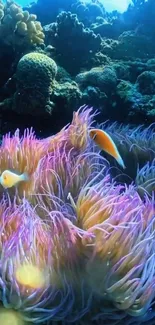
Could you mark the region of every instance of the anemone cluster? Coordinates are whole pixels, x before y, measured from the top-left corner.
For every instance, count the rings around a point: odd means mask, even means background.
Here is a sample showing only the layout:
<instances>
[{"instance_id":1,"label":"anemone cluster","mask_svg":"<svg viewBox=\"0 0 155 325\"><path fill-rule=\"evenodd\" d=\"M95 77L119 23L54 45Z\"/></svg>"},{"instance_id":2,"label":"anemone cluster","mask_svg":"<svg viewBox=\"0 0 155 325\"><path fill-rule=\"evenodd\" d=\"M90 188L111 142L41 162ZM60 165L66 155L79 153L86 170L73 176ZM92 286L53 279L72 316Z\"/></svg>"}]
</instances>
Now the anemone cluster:
<instances>
[{"instance_id":1,"label":"anemone cluster","mask_svg":"<svg viewBox=\"0 0 155 325\"><path fill-rule=\"evenodd\" d=\"M74 113L72 122L55 135L44 139L37 139L33 130L26 130L22 138L17 130L13 136L9 134L4 136L0 149L0 173L7 169L21 173L26 172L29 176L29 180L21 182L15 187L4 190L1 185L0 190L1 201L0 206L0 302L6 310L14 310L25 323L36 324L50 322L60 322L64 324L101 324L103 320L105 324L116 324L119 319L119 324L139 324L148 321L150 325L154 317L155 286L155 252L154 248L155 232L155 209L153 197L146 196L141 198L137 190L137 186L133 184L129 186L118 184L110 175L109 163L100 155L100 151L89 137L89 133L94 117L93 111L85 106Z\"/></svg>"}]
</instances>

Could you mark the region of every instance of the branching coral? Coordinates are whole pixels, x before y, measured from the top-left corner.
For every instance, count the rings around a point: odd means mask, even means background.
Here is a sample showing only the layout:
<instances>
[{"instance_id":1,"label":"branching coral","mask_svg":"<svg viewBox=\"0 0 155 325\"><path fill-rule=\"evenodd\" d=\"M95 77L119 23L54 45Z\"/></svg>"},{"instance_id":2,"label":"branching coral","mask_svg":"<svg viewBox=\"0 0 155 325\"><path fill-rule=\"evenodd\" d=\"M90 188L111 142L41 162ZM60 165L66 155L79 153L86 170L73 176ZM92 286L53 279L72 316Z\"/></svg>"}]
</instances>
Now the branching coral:
<instances>
[{"instance_id":1,"label":"branching coral","mask_svg":"<svg viewBox=\"0 0 155 325\"><path fill-rule=\"evenodd\" d=\"M43 44L44 42L44 35L42 27L40 23L36 19L36 15L32 14L31 13L30 15L28 11L23 11L21 7L13 2L12 0L7 0L5 5L2 1L3 0L1 0L0 5L0 18L1 22L0 29L0 37L3 41L5 43L12 46L15 50L21 48L23 52L24 47L27 47L32 45L36 45Z\"/></svg>"}]
</instances>

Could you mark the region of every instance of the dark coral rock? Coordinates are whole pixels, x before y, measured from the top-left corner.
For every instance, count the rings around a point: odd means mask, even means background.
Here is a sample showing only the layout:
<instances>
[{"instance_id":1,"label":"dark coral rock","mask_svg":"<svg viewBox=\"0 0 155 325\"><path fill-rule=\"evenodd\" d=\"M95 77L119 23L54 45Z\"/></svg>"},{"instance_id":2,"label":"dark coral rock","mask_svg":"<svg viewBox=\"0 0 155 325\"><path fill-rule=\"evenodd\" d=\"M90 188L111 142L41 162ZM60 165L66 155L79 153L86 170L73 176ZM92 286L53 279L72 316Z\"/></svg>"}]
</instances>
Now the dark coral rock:
<instances>
[{"instance_id":1,"label":"dark coral rock","mask_svg":"<svg viewBox=\"0 0 155 325\"><path fill-rule=\"evenodd\" d=\"M138 92L136 86L129 82L124 80L121 80L118 85L117 87L116 94L117 105L118 109L118 113L123 116L126 121L130 122L134 122L143 123L146 119L145 105L144 103L142 94ZM122 108L122 110L119 109Z\"/></svg>"},{"instance_id":2,"label":"dark coral rock","mask_svg":"<svg viewBox=\"0 0 155 325\"><path fill-rule=\"evenodd\" d=\"M107 95L98 88L98 87L89 86L84 89L82 99L84 103L88 105L92 105L96 107L101 110L103 110L103 106L104 108L108 103L108 99Z\"/></svg>"},{"instance_id":3,"label":"dark coral rock","mask_svg":"<svg viewBox=\"0 0 155 325\"><path fill-rule=\"evenodd\" d=\"M25 9L32 13L36 13L38 18L42 23L43 25L50 24L50 23L55 21L60 11L69 11L77 15L81 22L83 22L85 26L89 27L91 24L95 22L97 17L100 16L106 16L106 12L102 3L102 1L98 0L91 0L87 2L80 0L66 0L68 1L60 0L55 1L47 0L38 0L37 3L33 3L26 7Z\"/></svg>"},{"instance_id":4,"label":"dark coral rock","mask_svg":"<svg viewBox=\"0 0 155 325\"><path fill-rule=\"evenodd\" d=\"M63 107L65 114L68 112L72 113L79 105L79 103L82 97L82 94L78 86L74 81L72 82L67 81L65 82L55 83L52 96L51 97L51 101L52 99L55 106L55 107L58 111L60 106Z\"/></svg>"},{"instance_id":5,"label":"dark coral rock","mask_svg":"<svg viewBox=\"0 0 155 325\"><path fill-rule=\"evenodd\" d=\"M113 59L138 59L136 58L144 59L148 59L153 57L155 52L155 44L150 37L148 37L144 35L137 34L137 32L130 31L126 32L125 32L119 36L118 40L107 40L107 39L102 41L102 53L103 53L109 56Z\"/></svg>"},{"instance_id":6,"label":"dark coral rock","mask_svg":"<svg viewBox=\"0 0 155 325\"><path fill-rule=\"evenodd\" d=\"M112 65L112 66L116 73L118 79L129 80L130 76L130 70L128 65L123 62L121 62L117 61L119 62L114 62Z\"/></svg>"},{"instance_id":7,"label":"dark coral rock","mask_svg":"<svg viewBox=\"0 0 155 325\"><path fill-rule=\"evenodd\" d=\"M132 60L116 60L113 62L111 62L112 66L116 72L118 79L128 80L129 81L133 83L135 83L139 75L143 73L145 71L154 71L155 73L155 59L150 59L146 61L143 62L142 60L138 59L134 60L134 59Z\"/></svg>"},{"instance_id":8,"label":"dark coral rock","mask_svg":"<svg viewBox=\"0 0 155 325\"><path fill-rule=\"evenodd\" d=\"M60 12L60 10L69 11L71 11L72 5L73 5L78 1L76 0L66 0L68 1L60 0L53 1L51 0L38 0L35 4L35 2L26 7L25 10L27 10L31 13L35 13L40 21L41 21L43 25L45 25L55 21L57 16Z\"/></svg>"},{"instance_id":9,"label":"dark coral rock","mask_svg":"<svg viewBox=\"0 0 155 325\"><path fill-rule=\"evenodd\" d=\"M109 66L104 66L106 67L101 67L93 68L89 71L83 72L85 73L81 73L76 77L76 81L83 89L89 86L97 87L102 91L104 91L107 95L112 93L116 88L117 82L117 77L115 71Z\"/></svg>"},{"instance_id":10,"label":"dark coral rock","mask_svg":"<svg viewBox=\"0 0 155 325\"><path fill-rule=\"evenodd\" d=\"M22 57L17 66L16 77L16 91L12 98L4 100L4 103L1 104L1 108L2 106L5 111L5 109L9 110L11 109L19 114L25 114L35 116L41 116L51 114L53 108L53 104L50 100L50 95L52 94L53 88L54 83L57 71L57 66L55 62L50 58L44 54L36 52L32 52Z\"/></svg>"},{"instance_id":11,"label":"dark coral rock","mask_svg":"<svg viewBox=\"0 0 155 325\"><path fill-rule=\"evenodd\" d=\"M101 36L102 37L113 39L117 39L121 33L122 34L124 31L124 26L125 28L123 21L117 18L115 19L109 19L108 16L105 20L103 17L98 17L95 23L91 25L91 29L96 33L99 33Z\"/></svg>"},{"instance_id":12,"label":"dark coral rock","mask_svg":"<svg viewBox=\"0 0 155 325\"><path fill-rule=\"evenodd\" d=\"M117 94L124 103L133 103L133 98L135 93L135 89L133 85L130 82L122 80L123 81L120 81L117 87L116 94L117 92Z\"/></svg>"},{"instance_id":13,"label":"dark coral rock","mask_svg":"<svg viewBox=\"0 0 155 325\"><path fill-rule=\"evenodd\" d=\"M148 58L153 56L155 52L155 46L152 42L152 40L150 37L146 37L145 35L140 34L135 31L127 31L129 32L125 32L119 36L119 41L121 46L120 47L120 51L122 48L122 50L126 47L127 52L126 56L142 58Z\"/></svg>"},{"instance_id":14,"label":"dark coral rock","mask_svg":"<svg viewBox=\"0 0 155 325\"><path fill-rule=\"evenodd\" d=\"M88 63L87 61L87 66L84 67L88 69L92 68L92 66L95 67L99 67L105 65L103 66L108 65L110 65L112 63L111 59L107 56L100 52L97 52L92 58Z\"/></svg>"},{"instance_id":15,"label":"dark coral rock","mask_svg":"<svg viewBox=\"0 0 155 325\"><path fill-rule=\"evenodd\" d=\"M77 110L81 104L82 94L77 84L73 81L64 81L62 78L59 83L55 82L51 99L54 108L52 114L52 118L55 122L55 126L60 125L62 127L68 123L72 118L73 111Z\"/></svg>"},{"instance_id":16,"label":"dark coral rock","mask_svg":"<svg viewBox=\"0 0 155 325\"><path fill-rule=\"evenodd\" d=\"M94 55L100 50L101 42L101 37L98 35L96 35L89 29L84 28L84 25L78 20L77 16L68 12L63 12L58 15L56 23L53 23L49 25L44 27L44 31L46 36L46 44L48 45L52 44L56 49L56 58L55 56L56 61L68 71L72 74L77 74L81 68L85 66L89 60L91 60Z\"/></svg>"},{"instance_id":17,"label":"dark coral rock","mask_svg":"<svg viewBox=\"0 0 155 325\"><path fill-rule=\"evenodd\" d=\"M0 87L4 86L8 79L9 78L12 76L13 72L13 66L12 66L15 59L15 54L12 47L5 44L4 43L1 39L0 42ZM0 91L0 95L2 90L2 88Z\"/></svg>"},{"instance_id":18,"label":"dark coral rock","mask_svg":"<svg viewBox=\"0 0 155 325\"><path fill-rule=\"evenodd\" d=\"M78 83L83 95L82 98L82 103L89 104L87 105L92 105L100 110L101 114L100 116L102 121L102 118L113 118L116 114L114 94L115 94L117 85L117 77L115 72L111 66L103 66L99 67L93 68L91 70L81 73L76 76L76 82Z\"/></svg>"},{"instance_id":19,"label":"dark coral rock","mask_svg":"<svg viewBox=\"0 0 155 325\"><path fill-rule=\"evenodd\" d=\"M126 117L124 113L124 116L125 120L129 122L136 123L147 123L154 122L155 120L155 94L154 96L150 95L145 95L140 92L138 88L138 84L136 83L135 85L127 81L122 80L118 83L116 94L117 106L117 108L119 104L123 109L123 113L127 112L126 113Z\"/></svg>"},{"instance_id":20,"label":"dark coral rock","mask_svg":"<svg viewBox=\"0 0 155 325\"><path fill-rule=\"evenodd\" d=\"M131 28L134 29L140 26L143 30L145 34L146 35L150 35L150 34L154 36L155 34L155 21L154 17L155 7L155 1L153 0L132 0L132 4L130 5L128 9L123 15L126 25L128 25L129 29Z\"/></svg>"},{"instance_id":21,"label":"dark coral rock","mask_svg":"<svg viewBox=\"0 0 155 325\"><path fill-rule=\"evenodd\" d=\"M57 81L62 83L63 82L71 82L72 80L71 76L70 75L63 67L59 66L57 68L57 72L56 79Z\"/></svg>"},{"instance_id":22,"label":"dark coral rock","mask_svg":"<svg viewBox=\"0 0 155 325\"><path fill-rule=\"evenodd\" d=\"M155 94L155 72L151 71L144 71L143 73L138 76L136 83L138 90L143 94L149 95L154 94Z\"/></svg>"},{"instance_id":23,"label":"dark coral rock","mask_svg":"<svg viewBox=\"0 0 155 325\"><path fill-rule=\"evenodd\" d=\"M77 13L79 19L83 22L85 26L89 26L96 21L97 17L105 17L106 15L106 13L103 5L100 0L93 1L93 0L88 2L78 1L73 7L74 12Z\"/></svg>"}]
</instances>

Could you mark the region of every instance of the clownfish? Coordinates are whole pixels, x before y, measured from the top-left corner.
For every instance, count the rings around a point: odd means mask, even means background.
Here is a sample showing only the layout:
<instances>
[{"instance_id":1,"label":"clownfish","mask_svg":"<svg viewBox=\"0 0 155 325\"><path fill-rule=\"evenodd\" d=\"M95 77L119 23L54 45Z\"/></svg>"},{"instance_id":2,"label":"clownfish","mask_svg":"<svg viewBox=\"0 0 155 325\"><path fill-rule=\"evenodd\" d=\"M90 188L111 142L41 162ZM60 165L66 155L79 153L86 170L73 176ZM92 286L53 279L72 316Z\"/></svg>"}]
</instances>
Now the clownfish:
<instances>
[{"instance_id":1,"label":"clownfish","mask_svg":"<svg viewBox=\"0 0 155 325\"><path fill-rule=\"evenodd\" d=\"M10 171L11 170L6 170L1 174L0 179L0 183L5 189L10 188L17 185L19 182L24 181L28 181L29 177L28 177L27 173L22 173L24 174L19 175L15 173Z\"/></svg>"},{"instance_id":2,"label":"clownfish","mask_svg":"<svg viewBox=\"0 0 155 325\"><path fill-rule=\"evenodd\" d=\"M102 150L103 150L116 159L116 160L120 166L124 169L126 168L124 164L124 162L122 158L119 153L117 148L111 137L104 131L100 129L91 129L89 132L90 137L91 137L100 148Z\"/></svg>"}]
</instances>

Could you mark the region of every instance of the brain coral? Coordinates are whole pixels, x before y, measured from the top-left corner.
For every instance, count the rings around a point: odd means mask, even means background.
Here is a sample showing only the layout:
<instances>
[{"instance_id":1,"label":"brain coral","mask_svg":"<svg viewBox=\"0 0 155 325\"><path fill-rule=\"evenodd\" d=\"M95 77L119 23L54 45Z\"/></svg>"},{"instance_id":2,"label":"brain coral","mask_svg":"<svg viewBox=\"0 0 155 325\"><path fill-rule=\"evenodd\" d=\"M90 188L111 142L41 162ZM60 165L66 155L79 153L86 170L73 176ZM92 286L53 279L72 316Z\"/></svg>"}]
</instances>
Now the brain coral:
<instances>
[{"instance_id":1,"label":"brain coral","mask_svg":"<svg viewBox=\"0 0 155 325\"><path fill-rule=\"evenodd\" d=\"M39 45L44 43L44 35L42 27L40 22L36 20L37 18L35 14L31 14L27 11L23 11L22 8L11 0L7 0L5 4L0 0L0 38L7 44L13 46L14 49L22 50L26 47L33 45Z\"/></svg>"},{"instance_id":2,"label":"brain coral","mask_svg":"<svg viewBox=\"0 0 155 325\"><path fill-rule=\"evenodd\" d=\"M16 75L17 83L17 90L14 97L13 102L13 110L20 112L22 111L26 114L37 115L41 115L47 113L51 113L52 109L52 104L50 101L50 96L52 92L52 88L53 84L57 71L57 66L55 62L50 58L44 54L34 52L27 54L21 58L18 64L17 69Z\"/></svg>"}]
</instances>

